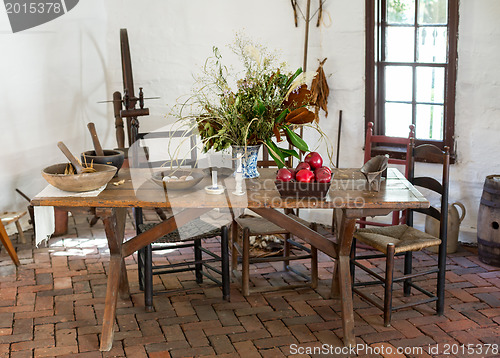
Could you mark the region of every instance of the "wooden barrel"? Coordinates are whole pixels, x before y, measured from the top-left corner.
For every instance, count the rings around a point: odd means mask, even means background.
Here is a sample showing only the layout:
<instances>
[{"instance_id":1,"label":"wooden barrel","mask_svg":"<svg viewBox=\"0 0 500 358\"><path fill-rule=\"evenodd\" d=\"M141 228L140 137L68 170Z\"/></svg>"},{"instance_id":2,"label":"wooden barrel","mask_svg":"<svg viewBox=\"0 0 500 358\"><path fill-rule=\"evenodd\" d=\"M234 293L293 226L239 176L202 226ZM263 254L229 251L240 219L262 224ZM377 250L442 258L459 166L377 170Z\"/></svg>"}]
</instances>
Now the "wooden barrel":
<instances>
[{"instance_id":1,"label":"wooden barrel","mask_svg":"<svg viewBox=\"0 0 500 358\"><path fill-rule=\"evenodd\" d=\"M478 245L478 254L481 261L487 264L500 267L500 175L491 175L486 177L483 189L478 215L477 235Z\"/></svg>"}]
</instances>

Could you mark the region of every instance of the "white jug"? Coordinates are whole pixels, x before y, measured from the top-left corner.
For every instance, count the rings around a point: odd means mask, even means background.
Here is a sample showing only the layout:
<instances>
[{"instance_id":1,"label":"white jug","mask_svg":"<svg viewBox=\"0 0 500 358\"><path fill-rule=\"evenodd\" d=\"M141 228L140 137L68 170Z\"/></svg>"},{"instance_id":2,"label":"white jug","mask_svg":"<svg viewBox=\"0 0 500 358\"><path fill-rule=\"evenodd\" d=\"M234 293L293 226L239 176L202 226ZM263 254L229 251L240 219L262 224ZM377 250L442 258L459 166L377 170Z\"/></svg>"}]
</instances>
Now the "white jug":
<instances>
[{"instance_id":1,"label":"white jug","mask_svg":"<svg viewBox=\"0 0 500 358\"><path fill-rule=\"evenodd\" d=\"M454 203L449 205L448 210L448 219L447 242L447 253L453 253L457 250L458 240L460 225L464 218L466 214L466 210L463 204L459 202ZM430 216L426 216L425 227L425 232L430 234L439 238L440 222ZM429 251L436 253L438 252L438 246L429 247ZM461 210L461 215L458 214L457 205Z\"/></svg>"}]
</instances>

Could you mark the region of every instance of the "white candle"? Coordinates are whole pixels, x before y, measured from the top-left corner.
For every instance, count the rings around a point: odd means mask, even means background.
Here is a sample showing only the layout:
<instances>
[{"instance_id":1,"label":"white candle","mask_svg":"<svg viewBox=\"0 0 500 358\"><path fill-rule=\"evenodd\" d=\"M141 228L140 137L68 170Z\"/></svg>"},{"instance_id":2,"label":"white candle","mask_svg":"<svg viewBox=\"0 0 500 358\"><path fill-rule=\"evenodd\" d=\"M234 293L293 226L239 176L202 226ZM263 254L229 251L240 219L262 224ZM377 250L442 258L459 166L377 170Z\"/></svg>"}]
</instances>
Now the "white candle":
<instances>
[{"instance_id":1,"label":"white candle","mask_svg":"<svg viewBox=\"0 0 500 358\"><path fill-rule=\"evenodd\" d=\"M241 172L243 171L242 164L242 155L239 155L237 159L237 172Z\"/></svg>"},{"instance_id":2,"label":"white candle","mask_svg":"<svg viewBox=\"0 0 500 358\"><path fill-rule=\"evenodd\" d=\"M217 180L217 171L213 170L212 171L212 188L216 189L217 187L218 189Z\"/></svg>"}]
</instances>

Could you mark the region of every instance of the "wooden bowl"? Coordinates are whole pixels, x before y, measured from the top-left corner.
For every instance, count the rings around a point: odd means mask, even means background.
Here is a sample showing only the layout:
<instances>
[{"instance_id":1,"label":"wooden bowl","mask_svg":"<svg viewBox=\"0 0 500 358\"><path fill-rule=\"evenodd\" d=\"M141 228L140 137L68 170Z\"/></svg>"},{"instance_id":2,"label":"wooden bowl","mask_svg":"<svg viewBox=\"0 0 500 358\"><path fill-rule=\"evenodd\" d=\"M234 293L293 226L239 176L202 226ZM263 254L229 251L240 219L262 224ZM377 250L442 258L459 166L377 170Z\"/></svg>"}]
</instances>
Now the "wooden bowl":
<instances>
[{"instance_id":1,"label":"wooden bowl","mask_svg":"<svg viewBox=\"0 0 500 358\"><path fill-rule=\"evenodd\" d=\"M86 173L70 175L65 175L64 172L67 165L66 163L51 165L42 171L42 175L48 183L61 190L73 192L81 192L95 190L108 183L112 179L118 169L113 166L101 164L94 164L94 168L98 171L91 173Z\"/></svg>"},{"instance_id":2,"label":"wooden bowl","mask_svg":"<svg viewBox=\"0 0 500 358\"><path fill-rule=\"evenodd\" d=\"M193 187L201 181L205 176L202 172L198 170L184 169L170 169L166 170L158 171L152 174L152 181L165 189L172 190L183 190L188 189ZM185 176L190 176L194 178L190 180L182 180L164 181L163 178L167 176L169 177L173 175L179 178Z\"/></svg>"}]
</instances>

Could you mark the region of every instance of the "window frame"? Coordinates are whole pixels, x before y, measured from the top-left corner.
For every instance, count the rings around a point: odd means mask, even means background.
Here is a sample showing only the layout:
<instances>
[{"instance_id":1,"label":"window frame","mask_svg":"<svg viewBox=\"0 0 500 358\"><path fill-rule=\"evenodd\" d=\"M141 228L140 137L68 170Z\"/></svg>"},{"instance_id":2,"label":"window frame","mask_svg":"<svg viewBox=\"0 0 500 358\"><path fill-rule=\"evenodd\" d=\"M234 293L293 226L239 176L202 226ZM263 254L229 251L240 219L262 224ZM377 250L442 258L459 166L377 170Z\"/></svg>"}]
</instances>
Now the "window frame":
<instances>
[{"instance_id":1,"label":"window frame","mask_svg":"<svg viewBox=\"0 0 500 358\"><path fill-rule=\"evenodd\" d=\"M384 105L385 83L381 68L387 64L381 61L385 43L385 39L381 36L385 10L385 6L388 0L365 0L366 17L365 22L365 75L366 79L365 100L365 131L369 122L374 122L374 134L381 135L385 134ZM454 133L455 129L455 116L457 52L459 11L458 10L458 0L448 0L448 61L445 65L444 122L443 127L443 140L428 140L416 139L416 145L429 143L437 146L442 149L446 146L450 147L452 163L456 160L455 139ZM373 154L388 154L396 158L405 158L405 148L400 148L396 146L393 150L373 151ZM411 62L400 64L418 67L418 63ZM415 93L415 81L413 81L413 93Z\"/></svg>"}]
</instances>

